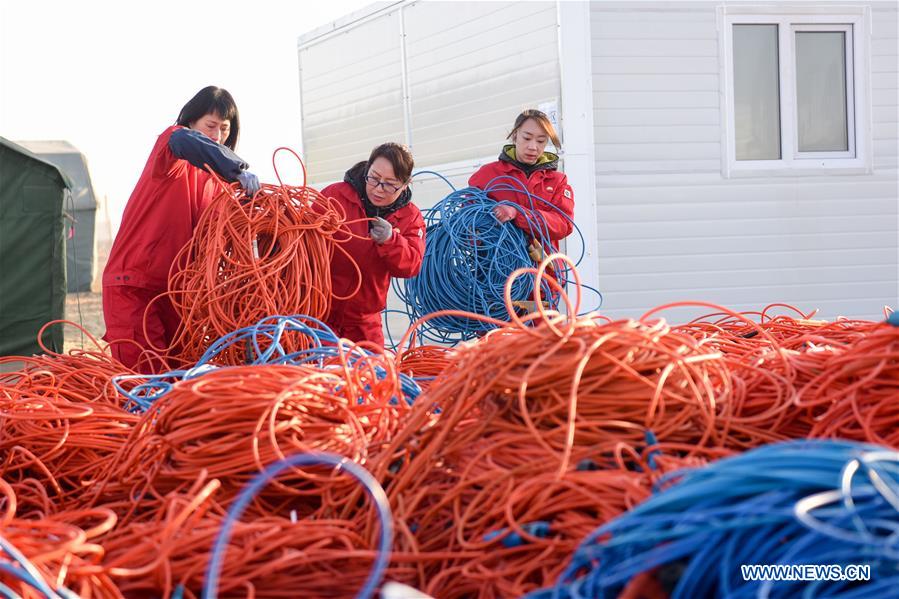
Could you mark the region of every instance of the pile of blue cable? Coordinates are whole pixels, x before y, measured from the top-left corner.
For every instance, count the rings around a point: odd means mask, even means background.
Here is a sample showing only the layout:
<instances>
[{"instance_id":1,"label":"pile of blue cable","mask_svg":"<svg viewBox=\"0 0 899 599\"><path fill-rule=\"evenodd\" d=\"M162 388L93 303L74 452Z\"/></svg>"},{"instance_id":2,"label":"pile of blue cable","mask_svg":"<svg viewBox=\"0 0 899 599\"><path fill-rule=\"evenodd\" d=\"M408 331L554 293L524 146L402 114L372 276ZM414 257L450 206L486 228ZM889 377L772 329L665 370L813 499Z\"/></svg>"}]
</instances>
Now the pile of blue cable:
<instances>
[{"instance_id":1,"label":"pile of blue cable","mask_svg":"<svg viewBox=\"0 0 899 599\"><path fill-rule=\"evenodd\" d=\"M715 597L839 597L843 599L883 599L899 590L899 452L872 445L826 440L808 440L769 445L700 468L674 473L659 483L666 488L632 510L598 528L585 539L554 586L529 594L528 599L664 596L676 599ZM764 569L749 566L779 566Z\"/></svg>"},{"instance_id":2,"label":"pile of blue cable","mask_svg":"<svg viewBox=\"0 0 899 599\"><path fill-rule=\"evenodd\" d=\"M141 413L147 411L155 402L168 393L178 381L193 379L218 368L228 368L214 365L215 357L236 344L243 344L247 358L246 365L286 364L293 365L309 365L321 368L341 354L350 368L366 367L369 360L380 361L380 355L341 340L326 324L315 318L305 315L282 316L275 315L264 318L252 326L241 328L214 341L193 367L155 375L144 374L115 376L112 381L119 392L127 401L125 407L133 412ZM411 376L397 372L404 400L410 404L421 394L421 388ZM288 353L282 341L285 335L300 335L306 338L305 349ZM381 380L390 374L381 364L373 365L374 374ZM139 384L127 390L121 383L129 380L141 380Z\"/></svg>"},{"instance_id":3,"label":"pile of blue cable","mask_svg":"<svg viewBox=\"0 0 899 599\"><path fill-rule=\"evenodd\" d=\"M492 214L497 202L487 196L487 191L470 187L452 192L426 213L426 247L421 270L418 276L400 281L394 280L394 289L406 306L407 315L412 322L425 315L444 310L456 310L475 313L506 321L510 318L503 298L507 278L515 269L535 266L528 252L529 240L524 231L510 222L502 223ZM441 316L428 320L419 330L422 338L439 343L452 343L475 338L494 328L491 324L459 316ZM522 276L512 284L511 297L513 301L531 301L533 296L534 276ZM542 283L543 298L555 309L559 298L552 294L548 284ZM534 236L548 248L550 243L539 232L546 227L534 222ZM515 204L504 202L525 214L524 210Z\"/></svg>"}]
</instances>

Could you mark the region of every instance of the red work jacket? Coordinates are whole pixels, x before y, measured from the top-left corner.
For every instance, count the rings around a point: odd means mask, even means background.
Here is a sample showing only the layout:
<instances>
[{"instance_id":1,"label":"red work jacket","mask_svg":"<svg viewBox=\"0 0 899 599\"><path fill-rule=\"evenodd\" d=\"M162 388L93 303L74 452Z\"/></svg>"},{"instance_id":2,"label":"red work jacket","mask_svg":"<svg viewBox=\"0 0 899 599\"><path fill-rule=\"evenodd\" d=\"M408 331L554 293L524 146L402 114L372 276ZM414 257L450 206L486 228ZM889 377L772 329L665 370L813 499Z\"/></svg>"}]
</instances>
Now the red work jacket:
<instances>
[{"instance_id":1,"label":"red work jacket","mask_svg":"<svg viewBox=\"0 0 899 599\"><path fill-rule=\"evenodd\" d=\"M327 323L339 335L355 341L367 340L383 346L381 312L385 307L391 277L408 278L419 274L425 247L425 225L419 209L412 202L384 217L394 228L393 237L379 246L369 236L369 226L360 196L349 183L339 182L322 189L322 194L339 202L345 211L347 221L357 221L344 226L356 236L342 242L343 235L339 232L340 246L345 252L336 249L331 265L332 292L335 297ZM348 299L335 299L350 295L359 282L360 277L346 253L357 263L361 272L361 285L356 293Z\"/></svg>"},{"instance_id":2,"label":"red work jacket","mask_svg":"<svg viewBox=\"0 0 899 599\"><path fill-rule=\"evenodd\" d=\"M469 178L469 185L483 190L495 178L504 176L513 178L521 182L531 194L542 198L559 209L558 210L538 200L534 200L533 209L546 222L546 233L558 250L558 241L568 236L573 229L574 206L573 191L568 183L566 175L552 168L557 159L546 165L539 166L528 176L518 165L506 160L499 160L484 165ZM495 200L512 202L532 211L529 197L522 191L515 191L507 190L490 192L488 196ZM530 234L528 223L524 215L518 213L513 222L520 228ZM507 179L495 183L508 187L515 184ZM567 220L560 212L566 214Z\"/></svg>"},{"instance_id":3,"label":"red work jacket","mask_svg":"<svg viewBox=\"0 0 899 599\"><path fill-rule=\"evenodd\" d=\"M192 237L194 229L203 210L215 196L215 185L208 173L191 165L187 160L176 158L169 147L169 137L179 126L171 126L159 136L138 182L129 199L103 275L103 286L132 286L161 292L166 290L169 270L178 252Z\"/></svg>"}]
</instances>

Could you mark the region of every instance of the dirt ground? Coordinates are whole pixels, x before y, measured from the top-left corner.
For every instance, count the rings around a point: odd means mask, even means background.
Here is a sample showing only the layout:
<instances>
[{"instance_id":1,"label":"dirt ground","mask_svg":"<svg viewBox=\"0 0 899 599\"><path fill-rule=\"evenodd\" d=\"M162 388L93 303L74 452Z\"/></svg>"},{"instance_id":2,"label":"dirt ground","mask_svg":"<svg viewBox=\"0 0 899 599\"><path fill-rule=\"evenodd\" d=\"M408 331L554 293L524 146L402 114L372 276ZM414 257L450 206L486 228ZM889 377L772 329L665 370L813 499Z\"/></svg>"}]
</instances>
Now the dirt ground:
<instances>
[{"instance_id":1,"label":"dirt ground","mask_svg":"<svg viewBox=\"0 0 899 599\"><path fill-rule=\"evenodd\" d=\"M84 292L80 293L71 293L66 296L65 318L82 326L99 340L105 331L102 309L102 295L98 292ZM75 348L93 348L91 341L77 327L67 326L64 331L64 345L65 351Z\"/></svg>"}]
</instances>

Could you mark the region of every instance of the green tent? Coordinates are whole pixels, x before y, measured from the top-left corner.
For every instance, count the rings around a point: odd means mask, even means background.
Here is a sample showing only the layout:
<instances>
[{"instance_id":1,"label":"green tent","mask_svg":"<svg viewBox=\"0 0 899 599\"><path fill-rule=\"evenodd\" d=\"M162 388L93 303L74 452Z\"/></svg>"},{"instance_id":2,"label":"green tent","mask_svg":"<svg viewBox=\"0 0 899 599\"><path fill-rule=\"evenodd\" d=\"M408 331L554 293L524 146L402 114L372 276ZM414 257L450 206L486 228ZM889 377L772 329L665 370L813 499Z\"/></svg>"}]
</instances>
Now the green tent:
<instances>
[{"instance_id":1,"label":"green tent","mask_svg":"<svg viewBox=\"0 0 899 599\"><path fill-rule=\"evenodd\" d=\"M26 149L0 136L0 274L0 355L29 355L42 352L36 340L40 328L49 321L64 317L66 286L65 266L64 203L72 187L70 180L54 165L41 159ZM43 342L49 348L60 352L63 347L63 327L56 326L44 333Z\"/></svg>"},{"instance_id":2,"label":"green tent","mask_svg":"<svg viewBox=\"0 0 899 599\"><path fill-rule=\"evenodd\" d=\"M68 293L90 291L94 276L95 260L95 222L98 203L96 199L86 158L80 151L67 141L28 141L16 140L17 144L24 147L41 159L57 166L69 179L72 184L70 197L63 209L72 217L66 242L66 261L67 289Z\"/></svg>"}]
</instances>

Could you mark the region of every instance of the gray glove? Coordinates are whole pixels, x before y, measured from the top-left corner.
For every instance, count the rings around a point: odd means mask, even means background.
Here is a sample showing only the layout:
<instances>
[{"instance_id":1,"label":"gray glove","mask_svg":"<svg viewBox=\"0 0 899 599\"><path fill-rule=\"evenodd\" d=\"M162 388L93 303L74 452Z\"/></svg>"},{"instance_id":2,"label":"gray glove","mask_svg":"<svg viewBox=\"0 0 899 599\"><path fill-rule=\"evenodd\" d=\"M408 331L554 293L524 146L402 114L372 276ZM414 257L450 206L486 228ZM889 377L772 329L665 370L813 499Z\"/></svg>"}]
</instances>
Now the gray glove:
<instances>
[{"instance_id":1,"label":"gray glove","mask_svg":"<svg viewBox=\"0 0 899 599\"><path fill-rule=\"evenodd\" d=\"M248 197L252 197L260 190L261 186L258 177L254 174L247 170L243 170L237 177L238 181Z\"/></svg>"},{"instance_id":2,"label":"gray glove","mask_svg":"<svg viewBox=\"0 0 899 599\"><path fill-rule=\"evenodd\" d=\"M375 217L375 222L370 224L370 237L379 245L384 243L392 237L393 233L393 226L386 220L380 217Z\"/></svg>"}]
</instances>

